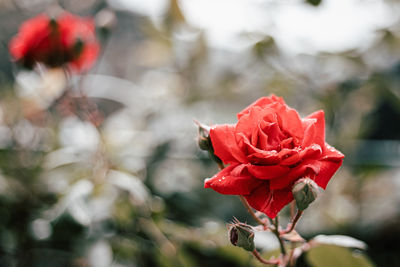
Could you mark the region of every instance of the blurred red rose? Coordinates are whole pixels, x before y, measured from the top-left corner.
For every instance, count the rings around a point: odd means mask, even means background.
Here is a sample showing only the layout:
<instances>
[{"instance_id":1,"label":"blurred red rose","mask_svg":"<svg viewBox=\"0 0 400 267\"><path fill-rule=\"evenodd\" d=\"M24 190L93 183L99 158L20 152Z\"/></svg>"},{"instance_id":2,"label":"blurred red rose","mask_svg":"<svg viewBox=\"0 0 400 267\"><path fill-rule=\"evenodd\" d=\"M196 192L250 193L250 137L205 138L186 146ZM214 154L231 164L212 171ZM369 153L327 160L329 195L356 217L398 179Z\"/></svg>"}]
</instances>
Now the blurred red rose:
<instances>
[{"instance_id":1,"label":"blurred red rose","mask_svg":"<svg viewBox=\"0 0 400 267\"><path fill-rule=\"evenodd\" d=\"M94 22L91 19L83 18L65 12L55 19L50 18L47 14L42 14L26 21L22 24L17 35L10 41L9 46L10 53L15 60L28 68L32 68L36 62L43 63L50 67L58 67L66 65L74 71L79 72L88 70L94 63L97 57L99 50L99 45L96 39Z\"/></svg>"},{"instance_id":2,"label":"blurred red rose","mask_svg":"<svg viewBox=\"0 0 400 267\"><path fill-rule=\"evenodd\" d=\"M302 119L296 110L287 106L282 98L273 96L261 98L242 111L237 115L238 121L236 125L218 125L211 128L210 135L215 154L228 166L213 177L205 180L205 188L209 187L222 194L237 195L243 195L253 208L264 213L271 218L275 217L282 208L293 200L292 189L294 182L303 177L310 177L321 187L325 189L330 179L341 165L344 155L332 147L325 143L325 127L324 112L320 110Z\"/></svg>"}]
</instances>

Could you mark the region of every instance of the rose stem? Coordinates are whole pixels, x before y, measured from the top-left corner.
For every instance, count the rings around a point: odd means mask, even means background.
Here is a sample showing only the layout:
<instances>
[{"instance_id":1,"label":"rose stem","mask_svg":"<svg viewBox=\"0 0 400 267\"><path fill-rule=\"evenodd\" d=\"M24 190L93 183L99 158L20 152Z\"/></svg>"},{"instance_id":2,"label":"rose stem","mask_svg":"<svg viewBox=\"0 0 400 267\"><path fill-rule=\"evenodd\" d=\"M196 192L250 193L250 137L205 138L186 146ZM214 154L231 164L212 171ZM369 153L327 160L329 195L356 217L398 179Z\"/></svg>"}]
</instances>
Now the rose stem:
<instances>
[{"instance_id":1,"label":"rose stem","mask_svg":"<svg viewBox=\"0 0 400 267\"><path fill-rule=\"evenodd\" d=\"M250 206L245 198L241 195L239 195L239 197L241 201L247 210L254 219L254 220L258 222L259 224L264 226L264 228L268 228L268 224L267 226L266 221L261 220L254 212L252 208Z\"/></svg>"},{"instance_id":2,"label":"rose stem","mask_svg":"<svg viewBox=\"0 0 400 267\"><path fill-rule=\"evenodd\" d=\"M292 220L292 222L288 224L287 228L283 231L282 230L281 234L285 234L289 233L294 230L295 227L303 212L304 211L298 210L297 211L296 215Z\"/></svg>"},{"instance_id":3,"label":"rose stem","mask_svg":"<svg viewBox=\"0 0 400 267\"><path fill-rule=\"evenodd\" d=\"M295 214L295 204L296 206L295 201L292 201L290 205L290 214L291 218L293 218Z\"/></svg>"},{"instance_id":4,"label":"rose stem","mask_svg":"<svg viewBox=\"0 0 400 267\"><path fill-rule=\"evenodd\" d=\"M275 226L272 232L275 234L279 242L281 251L284 256L286 255L286 251L284 246L283 241L280 236L279 231L279 223L278 214L275 219L274 221L273 219L274 225Z\"/></svg>"},{"instance_id":5,"label":"rose stem","mask_svg":"<svg viewBox=\"0 0 400 267\"><path fill-rule=\"evenodd\" d=\"M252 253L258 261L259 261L264 264L272 265L276 265L279 264L279 260L277 259L265 260L267 259L262 258L258 251L255 248Z\"/></svg>"}]
</instances>

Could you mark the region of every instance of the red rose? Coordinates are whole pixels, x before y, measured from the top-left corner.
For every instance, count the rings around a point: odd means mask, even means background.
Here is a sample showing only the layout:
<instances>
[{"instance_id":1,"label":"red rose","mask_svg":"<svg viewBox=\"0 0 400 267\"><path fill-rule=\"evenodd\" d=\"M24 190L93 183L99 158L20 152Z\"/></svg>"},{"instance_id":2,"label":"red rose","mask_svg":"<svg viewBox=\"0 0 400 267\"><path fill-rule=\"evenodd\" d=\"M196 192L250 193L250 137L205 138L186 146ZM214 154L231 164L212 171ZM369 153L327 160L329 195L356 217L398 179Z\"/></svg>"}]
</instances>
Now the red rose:
<instances>
[{"instance_id":1,"label":"red rose","mask_svg":"<svg viewBox=\"0 0 400 267\"><path fill-rule=\"evenodd\" d=\"M44 13L24 22L20 28L18 34L10 42L9 47L10 53L14 59L25 67L32 68L35 62L40 62L45 64L50 67L58 67L66 64L71 69L77 72L86 71L92 66L96 59L99 51L99 45L96 39L94 23L91 19L85 19L65 12L56 19L52 19Z\"/></svg>"},{"instance_id":2,"label":"red rose","mask_svg":"<svg viewBox=\"0 0 400 267\"><path fill-rule=\"evenodd\" d=\"M236 125L218 125L211 128L210 135L215 154L228 166L213 177L205 180L205 188L210 187L221 194L238 195L243 195L253 208L264 213L271 218L275 217L282 208L293 200L292 187L297 180L303 177L310 177L321 187L325 189L332 176L342 164L343 154L325 143L325 129L324 112L320 110L302 119L296 110L287 106L282 98L273 96L261 98L242 111L237 115L238 121Z\"/></svg>"}]
</instances>

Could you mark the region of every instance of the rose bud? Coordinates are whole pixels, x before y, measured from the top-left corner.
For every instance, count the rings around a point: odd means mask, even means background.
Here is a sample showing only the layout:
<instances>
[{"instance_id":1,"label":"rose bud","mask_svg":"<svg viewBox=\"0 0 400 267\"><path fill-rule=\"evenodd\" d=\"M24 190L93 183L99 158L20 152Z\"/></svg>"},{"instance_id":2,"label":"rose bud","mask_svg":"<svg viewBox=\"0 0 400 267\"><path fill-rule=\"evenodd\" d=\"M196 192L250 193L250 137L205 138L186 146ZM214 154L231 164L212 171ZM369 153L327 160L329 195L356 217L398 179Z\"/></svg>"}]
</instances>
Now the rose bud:
<instances>
[{"instance_id":1,"label":"rose bud","mask_svg":"<svg viewBox=\"0 0 400 267\"><path fill-rule=\"evenodd\" d=\"M302 178L294 184L292 191L298 209L300 210L304 210L316 199L318 195L319 189L318 185L315 182L309 178Z\"/></svg>"},{"instance_id":2,"label":"rose bud","mask_svg":"<svg viewBox=\"0 0 400 267\"><path fill-rule=\"evenodd\" d=\"M195 124L197 125L199 130L198 137L198 145L201 150L208 151L211 159L215 161L218 165L222 164L222 162L220 158L214 154L214 148L213 148L210 136L210 127L204 124L203 124L196 120L194 120Z\"/></svg>"},{"instance_id":3,"label":"rose bud","mask_svg":"<svg viewBox=\"0 0 400 267\"><path fill-rule=\"evenodd\" d=\"M248 251L252 251L255 249L254 240L254 232L251 226L238 222L236 222L230 225L229 233L230 241L234 246L236 246L240 247Z\"/></svg>"},{"instance_id":4,"label":"rose bud","mask_svg":"<svg viewBox=\"0 0 400 267\"><path fill-rule=\"evenodd\" d=\"M198 145L200 149L207 151L213 150L210 137L209 134L209 127L200 123L201 124L198 124L199 129L198 138Z\"/></svg>"}]
</instances>

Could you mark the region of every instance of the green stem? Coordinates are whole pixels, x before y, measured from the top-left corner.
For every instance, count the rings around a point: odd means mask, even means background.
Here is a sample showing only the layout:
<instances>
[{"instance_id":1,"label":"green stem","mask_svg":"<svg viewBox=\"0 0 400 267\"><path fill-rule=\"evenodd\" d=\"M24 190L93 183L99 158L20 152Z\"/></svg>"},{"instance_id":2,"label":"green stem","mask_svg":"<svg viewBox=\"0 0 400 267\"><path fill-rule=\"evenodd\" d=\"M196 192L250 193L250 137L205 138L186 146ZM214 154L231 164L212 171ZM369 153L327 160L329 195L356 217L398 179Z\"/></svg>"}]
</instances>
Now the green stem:
<instances>
[{"instance_id":1,"label":"green stem","mask_svg":"<svg viewBox=\"0 0 400 267\"><path fill-rule=\"evenodd\" d=\"M256 222L260 223L259 224L264 226L264 228L268 228L268 226L266 222L262 220L255 214L253 210L250 206L245 198L241 195L239 195L239 197L241 201L247 210Z\"/></svg>"},{"instance_id":2,"label":"green stem","mask_svg":"<svg viewBox=\"0 0 400 267\"><path fill-rule=\"evenodd\" d=\"M297 211L296 215L292 220L292 222L288 224L287 228L283 231L282 230L281 234L285 234L289 233L294 230L295 227L303 212L304 211L298 210Z\"/></svg>"},{"instance_id":3,"label":"green stem","mask_svg":"<svg viewBox=\"0 0 400 267\"><path fill-rule=\"evenodd\" d=\"M286 249L285 249L283 241L280 236L279 229L279 222L278 215L275 219L274 221L273 219L274 224L275 228L274 226L273 232L277 238L278 239L281 251L284 256L286 255Z\"/></svg>"}]
</instances>

